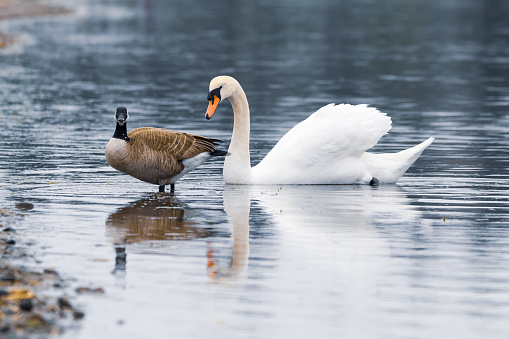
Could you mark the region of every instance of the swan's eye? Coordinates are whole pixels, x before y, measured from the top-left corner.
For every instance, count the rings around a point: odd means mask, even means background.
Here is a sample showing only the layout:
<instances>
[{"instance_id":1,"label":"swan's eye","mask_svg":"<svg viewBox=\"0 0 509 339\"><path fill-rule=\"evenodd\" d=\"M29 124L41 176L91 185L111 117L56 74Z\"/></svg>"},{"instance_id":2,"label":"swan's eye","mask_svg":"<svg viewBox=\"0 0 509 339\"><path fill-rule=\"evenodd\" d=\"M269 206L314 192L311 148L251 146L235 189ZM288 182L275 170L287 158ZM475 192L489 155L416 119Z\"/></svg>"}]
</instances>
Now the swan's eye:
<instances>
[{"instance_id":1,"label":"swan's eye","mask_svg":"<svg viewBox=\"0 0 509 339\"><path fill-rule=\"evenodd\" d=\"M207 97L208 101L213 101L214 97L215 96L219 98L219 100L221 100L221 96L220 93L222 86L219 87L209 92L208 96Z\"/></svg>"}]
</instances>

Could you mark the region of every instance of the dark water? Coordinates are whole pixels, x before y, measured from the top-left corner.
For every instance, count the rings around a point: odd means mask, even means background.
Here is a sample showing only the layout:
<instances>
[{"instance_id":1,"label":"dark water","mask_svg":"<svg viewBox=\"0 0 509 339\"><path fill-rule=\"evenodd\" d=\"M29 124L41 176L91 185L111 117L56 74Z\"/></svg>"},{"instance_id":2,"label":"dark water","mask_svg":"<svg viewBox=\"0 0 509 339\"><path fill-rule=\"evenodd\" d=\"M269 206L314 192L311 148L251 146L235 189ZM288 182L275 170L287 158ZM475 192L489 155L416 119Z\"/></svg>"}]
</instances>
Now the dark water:
<instances>
[{"instance_id":1,"label":"dark water","mask_svg":"<svg viewBox=\"0 0 509 339\"><path fill-rule=\"evenodd\" d=\"M104 287L105 296L76 296L75 303L87 313L80 329L66 333L71 338L209 337L294 338L506 338L509 333L509 150L509 4L505 1L338 1L334 0L300 1L93 1L71 3L77 12L67 17L18 20L0 23L3 30L18 34L19 44L0 54L0 202L7 207L30 201L36 207L15 225L36 244L42 267L53 266L70 280L70 287ZM252 115L252 161L257 163L288 129L328 102L368 103L391 115L394 127L373 151L390 152L407 148L434 134L437 139L398 183L373 189L361 186L283 186L223 187L220 161L211 161L179 182L175 198L157 199L157 188L111 170L104 158L104 148L114 129L113 113L116 106L125 105L130 111L129 129L144 126L164 127L229 140L232 127L231 107L225 102L211 121L204 120L209 80L219 74L234 75L248 94ZM115 259L115 249L125 243L127 262Z\"/></svg>"}]
</instances>

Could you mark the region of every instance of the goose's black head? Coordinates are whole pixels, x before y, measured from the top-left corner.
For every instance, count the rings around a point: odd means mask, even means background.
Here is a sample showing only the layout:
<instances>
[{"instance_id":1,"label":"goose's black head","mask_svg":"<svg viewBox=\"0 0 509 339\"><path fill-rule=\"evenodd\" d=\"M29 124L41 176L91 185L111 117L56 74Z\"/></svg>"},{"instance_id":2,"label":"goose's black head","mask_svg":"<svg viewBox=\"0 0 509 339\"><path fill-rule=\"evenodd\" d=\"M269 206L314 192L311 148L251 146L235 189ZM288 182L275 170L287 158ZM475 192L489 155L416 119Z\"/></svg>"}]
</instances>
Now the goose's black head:
<instances>
[{"instance_id":1,"label":"goose's black head","mask_svg":"<svg viewBox=\"0 0 509 339\"><path fill-rule=\"evenodd\" d=\"M127 130L126 121L128 120L129 116L127 109L124 107L117 107L115 113L115 119L117 122L116 128L114 133L113 138L121 139L127 141L129 143L130 139L127 134Z\"/></svg>"},{"instance_id":2,"label":"goose's black head","mask_svg":"<svg viewBox=\"0 0 509 339\"><path fill-rule=\"evenodd\" d=\"M127 109L128 108L122 107L117 107L115 113L115 118L117 122L120 126L123 126L126 122L128 120L129 116Z\"/></svg>"}]
</instances>

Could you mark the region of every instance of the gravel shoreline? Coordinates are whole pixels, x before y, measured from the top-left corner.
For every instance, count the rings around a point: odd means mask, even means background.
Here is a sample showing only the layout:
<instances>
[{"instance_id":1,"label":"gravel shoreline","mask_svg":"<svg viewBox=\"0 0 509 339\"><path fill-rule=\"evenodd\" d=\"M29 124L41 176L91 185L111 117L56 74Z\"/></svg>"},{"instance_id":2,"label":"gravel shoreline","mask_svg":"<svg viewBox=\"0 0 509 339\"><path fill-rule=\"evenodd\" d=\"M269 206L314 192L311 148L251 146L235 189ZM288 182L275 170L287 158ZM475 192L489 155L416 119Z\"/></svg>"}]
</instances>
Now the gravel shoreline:
<instances>
[{"instance_id":1,"label":"gravel shoreline","mask_svg":"<svg viewBox=\"0 0 509 339\"><path fill-rule=\"evenodd\" d=\"M9 220L17 219L23 221L23 213L0 209L0 324L0 337L8 339L13 338L42 337L60 334L69 327L79 325L76 321L81 319L86 315L80 310L75 308L71 303L71 299L68 295L66 283L55 270L48 268L32 268L37 266L36 254L32 250L32 243L24 241L22 233L9 225ZM34 207L28 203L17 204L18 209L27 211Z\"/></svg>"},{"instance_id":2,"label":"gravel shoreline","mask_svg":"<svg viewBox=\"0 0 509 339\"><path fill-rule=\"evenodd\" d=\"M60 277L59 273L51 268L38 268L37 260L31 243L25 240L21 231L17 230L15 224L22 223L24 213L28 213L34 206L29 203L17 203L15 211L0 207L0 337L8 339L33 337L38 338L45 338L51 335L57 335L72 327L77 327L80 319L84 318L85 314L71 304L72 298L68 296L66 282ZM0 22L13 18L68 14L73 10L42 3L38 0L0 0ZM0 50L16 43L16 34L0 32ZM79 288L76 293L89 292L88 288Z\"/></svg>"}]
</instances>

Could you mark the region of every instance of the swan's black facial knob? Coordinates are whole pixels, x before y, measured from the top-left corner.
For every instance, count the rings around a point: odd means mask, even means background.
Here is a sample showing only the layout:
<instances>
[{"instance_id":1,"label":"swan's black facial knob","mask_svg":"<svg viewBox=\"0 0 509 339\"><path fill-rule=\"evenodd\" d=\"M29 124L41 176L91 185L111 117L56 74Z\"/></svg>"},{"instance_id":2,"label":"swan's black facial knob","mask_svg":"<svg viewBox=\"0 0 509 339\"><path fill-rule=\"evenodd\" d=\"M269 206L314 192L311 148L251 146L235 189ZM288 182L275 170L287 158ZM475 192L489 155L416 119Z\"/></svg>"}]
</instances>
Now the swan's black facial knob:
<instances>
[{"instance_id":1,"label":"swan's black facial knob","mask_svg":"<svg viewBox=\"0 0 509 339\"><path fill-rule=\"evenodd\" d=\"M207 97L209 101L209 105L205 116L208 121L213 115L217 107L217 106L221 100L221 95L220 93L222 86L219 87L210 91Z\"/></svg>"},{"instance_id":2,"label":"swan's black facial knob","mask_svg":"<svg viewBox=\"0 0 509 339\"><path fill-rule=\"evenodd\" d=\"M219 98L219 100L221 100L221 96L220 91L221 93L222 86L219 87L214 89L210 91L207 97L208 101L213 101L213 97L215 96Z\"/></svg>"}]
</instances>

